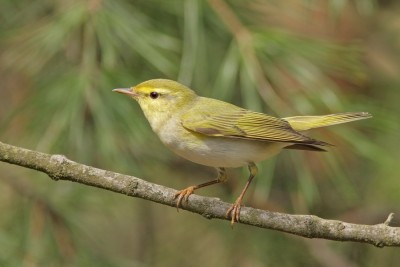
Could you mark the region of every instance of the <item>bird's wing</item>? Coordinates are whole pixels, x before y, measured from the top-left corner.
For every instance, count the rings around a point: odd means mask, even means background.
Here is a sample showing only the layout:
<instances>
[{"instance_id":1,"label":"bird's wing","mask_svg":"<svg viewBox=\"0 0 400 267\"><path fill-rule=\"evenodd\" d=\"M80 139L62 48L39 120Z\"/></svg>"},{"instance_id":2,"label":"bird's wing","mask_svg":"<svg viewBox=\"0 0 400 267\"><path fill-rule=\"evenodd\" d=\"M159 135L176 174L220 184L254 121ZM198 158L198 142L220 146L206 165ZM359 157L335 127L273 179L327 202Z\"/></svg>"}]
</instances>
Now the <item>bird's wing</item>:
<instances>
[{"instance_id":1,"label":"bird's wing","mask_svg":"<svg viewBox=\"0 0 400 267\"><path fill-rule=\"evenodd\" d=\"M211 108L201 112L190 112L183 115L181 120L183 127L192 131L209 136L217 136L267 141L284 142L304 144L325 145L329 144L312 139L294 130L287 121L261 113L255 112L240 108L235 109L219 110L216 112Z\"/></svg>"}]
</instances>

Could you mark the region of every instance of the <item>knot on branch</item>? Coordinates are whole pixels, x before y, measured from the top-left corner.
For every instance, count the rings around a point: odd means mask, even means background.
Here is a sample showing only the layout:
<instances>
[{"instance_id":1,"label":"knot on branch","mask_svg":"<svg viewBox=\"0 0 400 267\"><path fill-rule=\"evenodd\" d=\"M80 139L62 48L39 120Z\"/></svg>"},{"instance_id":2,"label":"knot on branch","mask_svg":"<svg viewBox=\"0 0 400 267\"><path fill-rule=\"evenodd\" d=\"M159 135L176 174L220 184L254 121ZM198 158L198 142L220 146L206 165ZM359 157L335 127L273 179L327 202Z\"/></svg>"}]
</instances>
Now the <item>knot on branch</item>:
<instances>
[{"instance_id":1,"label":"knot on branch","mask_svg":"<svg viewBox=\"0 0 400 267\"><path fill-rule=\"evenodd\" d=\"M52 155L49 162L48 167L48 176L55 181L57 181L64 176L65 171L68 170L68 166L70 162L70 160L68 160L66 156L62 155Z\"/></svg>"}]
</instances>

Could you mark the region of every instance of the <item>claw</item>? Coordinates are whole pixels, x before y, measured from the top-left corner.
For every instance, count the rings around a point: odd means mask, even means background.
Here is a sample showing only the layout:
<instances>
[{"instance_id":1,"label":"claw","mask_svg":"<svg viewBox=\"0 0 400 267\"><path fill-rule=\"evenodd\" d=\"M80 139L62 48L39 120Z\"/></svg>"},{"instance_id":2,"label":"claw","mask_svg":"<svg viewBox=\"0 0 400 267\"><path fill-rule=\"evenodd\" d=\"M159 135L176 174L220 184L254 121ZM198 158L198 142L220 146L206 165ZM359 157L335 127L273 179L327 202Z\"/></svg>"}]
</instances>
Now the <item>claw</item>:
<instances>
[{"instance_id":1,"label":"claw","mask_svg":"<svg viewBox=\"0 0 400 267\"><path fill-rule=\"evenodd\" d=\"M231 225L232 227L235 222L239 222L240 218L241 202L237 200L227 211L225 216L228 218L231 218Z\"/></svg>"},{"instance_id":2,"label":"claw","mask_svg":"<svg viewBox=\"0 0 400 267\"><path fill-rule=\"evenodd\" d=\"M246 192L252 180L255 176L257 173L257 169L256 165L252 162L250 162L248 166L250 173L250 175L246 184L241 193L234 203L228 210L226 213L226 217L229 218L230 216L231 220L231 224L232 228L235 222L239 222L240 218L241 203Z\"/></svg>"},{"instance_id":3,"label":"claw","mask_svg":"<svg viewBox=\"0 0 400 267\"><path fill-rule=\"evenodd\" d=\"M178 213L179 211L179 207L181 207L182 201L187 202L188 202L188 198L192 193L193 195L194 189L195 191L195 186L191 186L187 188L179 191L174 195L174 199L177 199L177 203L176 205Z\"/></svg>"},{"instance_id":4,"label":"claw","mask_svg":"<svg viewBox=\"0 0 400 267\"><path fill-rule=\"evenodd\" d=\"M225 168L219 167L218 170L218 175L217 179L193 186L190 186L185 189L181 190L174 195L174 199L178 198L177 199L177 201L176 208L177 206L177 211L179 211L179 207L181 207L182 201L188 202L188 197L197 189L222 182L226 180L227 179L226 175L226 171Z\"/></svg>"}]
</instances>

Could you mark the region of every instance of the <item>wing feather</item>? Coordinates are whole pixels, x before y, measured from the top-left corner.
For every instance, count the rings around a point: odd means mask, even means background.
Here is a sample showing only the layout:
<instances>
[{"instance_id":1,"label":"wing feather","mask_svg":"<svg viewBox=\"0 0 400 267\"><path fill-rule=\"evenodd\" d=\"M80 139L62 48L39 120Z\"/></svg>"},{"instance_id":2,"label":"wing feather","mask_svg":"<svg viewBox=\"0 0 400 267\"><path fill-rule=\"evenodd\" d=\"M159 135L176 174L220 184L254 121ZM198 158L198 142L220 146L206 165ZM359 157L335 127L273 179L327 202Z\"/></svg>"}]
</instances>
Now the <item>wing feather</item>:
<instances>
[{"instance_id":1,"label":"wing feather","mask_svg":"<svg viewBox=\"0 0 400 267\"><path fill-rule=\"evenodd\" d=\"M196 109L192 112L182 115L182 124L186 129L209 136L220 136L234 138L238 138L268 141L285 142L302 144L325 145L330 145L327 143L312 139L294 130L287 121L266 114L255 112L237 107L229 104L225 110L219 110L217 112L211 108L206 111L196 112Z\"/></svg>"}]
</instances>

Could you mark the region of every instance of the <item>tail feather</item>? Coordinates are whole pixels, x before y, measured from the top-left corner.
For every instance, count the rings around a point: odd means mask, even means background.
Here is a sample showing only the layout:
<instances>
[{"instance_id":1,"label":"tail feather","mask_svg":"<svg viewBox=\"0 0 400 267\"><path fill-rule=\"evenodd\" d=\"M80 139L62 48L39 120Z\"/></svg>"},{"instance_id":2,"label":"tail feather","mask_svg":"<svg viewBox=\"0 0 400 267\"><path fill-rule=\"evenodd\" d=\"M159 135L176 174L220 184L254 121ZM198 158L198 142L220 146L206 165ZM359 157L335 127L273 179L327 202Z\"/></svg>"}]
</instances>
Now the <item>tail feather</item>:
<instances>
[{"instance_id":1,"label":"tail feather","mask_svg":"<svg viewBox=\"0 0 400 267\"><path fill-rule=\"evenodd\" d=\"M284 147L284 149L289 149L302 150L313 151L322 152L326 152L326 150L317 146L313 145L305 144L295 144L288 146Z\"/></svg>"},{"instance_id":2,"label":"tail feather","mask_svg":"<svg viewBox=\"0 0 400 267\"><path fill-rule=\"evenodd\" d=\"M370 118L373 116L367 112L345 112L347 113L342 113L326 115L316 116L299 116L283 118L285 120L289 123L294 130L299 131L303 131L315 128L324 127L353 121Z\"/></svg>"}]
</instances>

